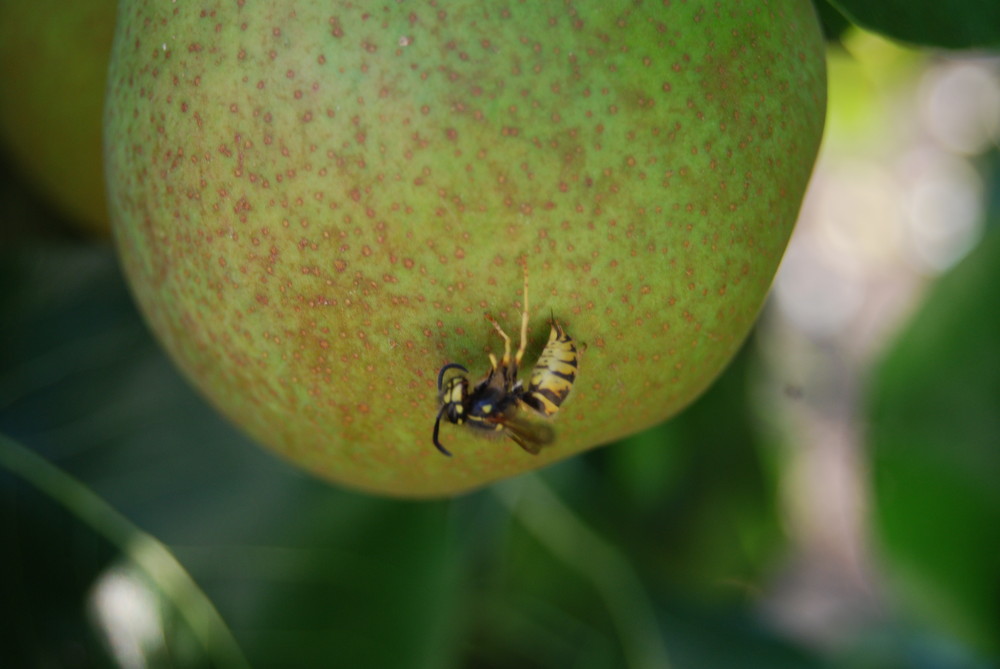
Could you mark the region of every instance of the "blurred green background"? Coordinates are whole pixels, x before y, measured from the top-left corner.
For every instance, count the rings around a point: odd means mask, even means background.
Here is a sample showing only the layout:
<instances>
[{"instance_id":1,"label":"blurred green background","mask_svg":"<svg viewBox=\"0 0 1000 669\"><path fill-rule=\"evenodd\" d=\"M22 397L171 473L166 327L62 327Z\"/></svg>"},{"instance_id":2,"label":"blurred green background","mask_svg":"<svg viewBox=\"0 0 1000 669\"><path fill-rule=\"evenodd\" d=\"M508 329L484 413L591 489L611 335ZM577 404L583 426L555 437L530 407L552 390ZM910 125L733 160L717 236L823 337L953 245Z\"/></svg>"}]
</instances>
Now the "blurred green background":
<instances>
[{"instance_id":1,"label":"blurred green background","mask_svg":"<svg viewBox=\"0 0 1000 669\"><path fill-rule=\"evenodd\" d=\"M0 164L0 628L0 667L326 667L641 668L992 667L1000 657L1000 76L999 37L996 3L971 0L936 16L937 3L906 3L906 21L891 20L894 2L819 5L830 38L830 110L826 142L796 234L759 325L731 367L701 399L676 419L609 448L450 501L402 502L361 495L316 481L250 442L193 392L153 341L131 302L108 242L87 237L38 193L8 153ZM857 28L854 22L923 47L906 47Z\"/></svg>"}]
</instances>

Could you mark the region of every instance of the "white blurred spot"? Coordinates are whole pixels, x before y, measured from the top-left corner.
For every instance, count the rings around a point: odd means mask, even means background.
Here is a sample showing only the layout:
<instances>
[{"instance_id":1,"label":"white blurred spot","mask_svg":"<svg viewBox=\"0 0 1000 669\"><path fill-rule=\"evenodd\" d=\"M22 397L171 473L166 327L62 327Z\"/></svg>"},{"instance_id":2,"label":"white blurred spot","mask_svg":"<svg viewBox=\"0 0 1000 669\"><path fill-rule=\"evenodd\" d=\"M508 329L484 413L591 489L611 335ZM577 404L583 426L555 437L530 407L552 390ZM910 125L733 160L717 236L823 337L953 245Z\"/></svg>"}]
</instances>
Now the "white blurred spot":
<instances>
[{"instance_id":1,"label":"white blurred spot","mask_svg":"<svg viewBox=\"0 0 1000 669\"><path fill-rule=\"evenodd\" d=\"M147 658L163 649L164 641L163 623L159 612L157 597L149 588L146 583L129 570L121 566L108 569L95 584L90 597L90 610L104 635L107 646L119 665L125 669L145 669L148 665Z\"/></svg>"},{"instance_id":2,"label":"white blurred spot","mask_svg":"<svg viewBox=\"0 0 1000 669\"><path fill-rule=\"evenodd\" d=\"M920 115L928 132L948 150L965 155L977 155L1000 142L1000 60L961 60L944 62L929 70L921 82L919 104Z\"/></svg>"},{"instance_id":3,"label":"white blurred spot","mask_svg":"<svg viewBox=\"0 0 1000 669\"><path fill-rule=\"evenodd\" d=\"M849 325L861 306L864 295L863 285L856 280L854 274L832 264L824 254L821 245L802 234L790 244L784 258L775 283L774 293L777 306L784 316L798 328L813 337L826 338L835 336Z\"/></svg>"},{"instance_id":4,"label":"white blurred spot","mask_svg":"<svg viewBox=\"0 0 1000 669\"><path fill-rule=\"evenodd\" d=\"M871 160L833 160L823 158L817 168L803 207L801 222L790 242L775 282L774 291L777 309L797 328L812 337L827 338L840 336L851 327L865 303L871 268L892 263L900 254L899 249L904 232L901 186L888 169Z\"/></svg>"},{"instance_id":5,"label":"white blurred spot","mask_svg":"<svg viewBox=\"0 0 1000 669\"><path fill-rule=\"evenodd\" d=\"M904 172L907 182L904 204L906 232L906 253L909 261L919 270L936 274L945 271L964 256L975 244L981 236L984 219L983 185L980 176L966 159L931 148L919 148L906 154Z\"/></svg>"},{"instance_id":6,"label":"white blurred spot","mask_svg":"<svg viewBox=\"0 0 1000 669\"><path fill-rule=\"evenodd\" d=\"M827 178L817 183L810 209L820 251L830 264L847 265L856 270L861 266L881 263L894 256L903 232L900 185L892 173L879 163L864 159L843 159L825 168Z\"/></svg>"}]
</instances>

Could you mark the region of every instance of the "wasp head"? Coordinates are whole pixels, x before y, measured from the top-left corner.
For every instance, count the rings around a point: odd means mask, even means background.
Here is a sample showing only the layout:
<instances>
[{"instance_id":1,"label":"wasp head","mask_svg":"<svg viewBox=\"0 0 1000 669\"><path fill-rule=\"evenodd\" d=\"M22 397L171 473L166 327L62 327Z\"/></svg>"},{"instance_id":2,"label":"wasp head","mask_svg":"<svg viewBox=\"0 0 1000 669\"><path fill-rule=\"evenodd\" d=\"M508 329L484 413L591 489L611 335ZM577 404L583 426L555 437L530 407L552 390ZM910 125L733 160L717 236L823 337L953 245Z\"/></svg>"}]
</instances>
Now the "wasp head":
<instances>
[{"instance_id":1,"label":"wasp head","mask_svg":"<svg viewBox=\"0 0 1000 669\"><path fill-rule=\"evenodd\" d=\"M464 423L468 414L469 392L469 382L466 376L456 375L444 381L445 373L451 369L457 369L467 374L468 370L460 364L454 363L448 363L440 369L437 382L441 406L435 424L433 432L433 443L438 450L445 455L450 456L452 454L442 446L439 440L439 430L442 417L446 418L451 423L460 425Z\"/></svg>"}]
</instances>

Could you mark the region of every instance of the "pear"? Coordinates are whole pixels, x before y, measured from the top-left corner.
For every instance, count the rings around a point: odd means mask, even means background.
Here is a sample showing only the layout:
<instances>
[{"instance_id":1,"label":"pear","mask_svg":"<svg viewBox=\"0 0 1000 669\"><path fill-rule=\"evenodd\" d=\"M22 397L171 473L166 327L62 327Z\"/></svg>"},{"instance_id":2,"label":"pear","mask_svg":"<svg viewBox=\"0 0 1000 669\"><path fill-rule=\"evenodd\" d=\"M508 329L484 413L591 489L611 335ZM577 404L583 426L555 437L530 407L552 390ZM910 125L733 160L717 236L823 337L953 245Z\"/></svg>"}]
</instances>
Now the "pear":
<instances>
[{"instance_id":1,"label":"pear","mask_svg":"<svg viewBox=\"0 0 1000 669\"><path fill-rule=\"evenodd\" d=\"M152 329L186 374L218 408L260 442L324 478L373 492L414 497L451 495L557 461L664 421L698 396L734 355L756 318L794 224L820 141L825 111L824 47L809 0L734 3L585 1L576 3L235 1L200 3L124 0L120 6L106 101L105 152L113 230L127 279ZM548 418L516 400L508 417L552 437L536 456L519 447L501 421L496 432L441 419L439 439L452 458L435 449L431 432L443 406L437 371L450 362L468 368L468 394L504 354L503 330L519 349L526 274L528 327L517 392L524 394L555 321L578 348L571 392Z\"/></svg>"},{"instance_id":2,"label":"pear","mask_svg":"<svg viewBox=\"0 0 1000 669\"><path fill-rule=\"evenodd\" d=\"M0 141L26 177L67 220L89 234L105 238L109 235L109 223L106 209L101 136L105 83L115 21L116 0L31 0L0 0Z\"/></svg>"}]
</instances>

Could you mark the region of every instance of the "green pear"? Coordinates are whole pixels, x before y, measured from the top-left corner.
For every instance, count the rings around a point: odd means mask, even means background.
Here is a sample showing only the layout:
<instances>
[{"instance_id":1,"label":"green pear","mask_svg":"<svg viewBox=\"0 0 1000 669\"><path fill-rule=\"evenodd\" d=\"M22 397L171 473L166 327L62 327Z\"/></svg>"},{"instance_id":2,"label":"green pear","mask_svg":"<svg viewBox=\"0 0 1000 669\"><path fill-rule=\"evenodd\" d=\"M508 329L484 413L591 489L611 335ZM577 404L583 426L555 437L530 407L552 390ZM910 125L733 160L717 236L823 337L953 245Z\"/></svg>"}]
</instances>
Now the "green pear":
<instances>
[{"instance_id":1,"label":"green pear","mask_svg":"<svg viewBox=\"0 0 1000 669\"><path fill-rule=\"evenodd\" d=\"M106 76L114 28L117 0L0 0L0 141L31 182L70 220L89 232L107 238L109 229L102 164L102 113Z\"/></svg>"},{"instance_id":2,"label":"green pear","mask_svg":"<svg viewBox=\"0 0 1000 669\"><path fill-rule=\"evenodd\" d=\"M704 390L730 360L755 320L790 235L820 142L825 106L824 46L809 0L734 3L588 1L569 3L450 0L443 2L212 1L200 3L124 0L120 7L106 103L105 150L113 229L127 277L149 324L182 369L219 409L256 439L324 478L367 490L398 496L445 496L537 468L634 433L674 415ZM470 390L503 354L504 342L484 311L519 345L525 267L529 281L527 342L520 377L526 385L555 320L579 347L572 390L554 415L543 419L525 405L509 418L546 427L555 437L534 456L498 432L441 420L440 441L453 458L435 449L431 434L441 406L437 371L449 362L469 369Z\"/></svg>"}]
</instances>

